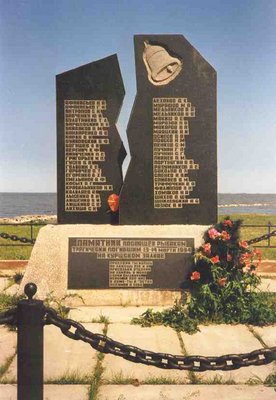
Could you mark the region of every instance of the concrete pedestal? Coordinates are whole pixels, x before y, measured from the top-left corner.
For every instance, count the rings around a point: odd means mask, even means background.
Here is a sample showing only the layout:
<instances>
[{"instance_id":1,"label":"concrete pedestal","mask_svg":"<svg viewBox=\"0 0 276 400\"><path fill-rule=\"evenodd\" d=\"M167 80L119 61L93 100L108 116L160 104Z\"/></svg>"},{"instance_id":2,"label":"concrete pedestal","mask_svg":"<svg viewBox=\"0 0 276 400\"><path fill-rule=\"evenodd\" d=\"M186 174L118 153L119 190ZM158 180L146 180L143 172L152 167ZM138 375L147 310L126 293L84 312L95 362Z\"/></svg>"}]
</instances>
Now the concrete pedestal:
<instances>
[{"instance_id":1,"label":"concrete pedestal","mask_svg":"<svg viewBox=\"0 0 276 400\"><path fill-rule=\"evenodd\" d=\"M23 279L20 288L20 292L23 292L25 284L29 282L34 282L38 287L37 298L44 299L50 294L58 298L61 298L69 294L77 294L82 297L86 305L132 305L136 306L143 305L172 305L176 299L180 298L182 294L181 290L138 289L134 288L120 289L110 289L68 290L68 257L69 251L68 246L69 238L79 237L92 238L156 238L189 238L194 239L194 244L195 248L199 247L203 240L203 234L209 226L195 225L169 225L125 226L97 225L47 225L41 229L38 236L35 244ZM83 304L80 298L76 296L69 299L72 306Z\"/></svg>"}]
</instances>

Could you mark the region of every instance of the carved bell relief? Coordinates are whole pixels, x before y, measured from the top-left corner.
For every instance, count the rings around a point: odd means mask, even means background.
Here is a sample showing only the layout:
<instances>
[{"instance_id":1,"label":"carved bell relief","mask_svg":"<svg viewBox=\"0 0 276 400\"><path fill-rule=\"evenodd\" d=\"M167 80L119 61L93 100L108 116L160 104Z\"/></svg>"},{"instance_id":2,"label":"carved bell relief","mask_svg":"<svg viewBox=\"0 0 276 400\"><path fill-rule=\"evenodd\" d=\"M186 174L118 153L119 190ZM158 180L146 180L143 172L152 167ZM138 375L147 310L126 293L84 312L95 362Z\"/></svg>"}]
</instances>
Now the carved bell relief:
<instances>
[{"instance_id":1,"label":"carved bell relief","mask_svg":"<svg viewBox=\"0 0 276 400\"><path fill-rule=\"evenodd\" d=\"M145 41L145 46L143 54L143 58L148 74L148 78L151 83L155 85L165 85L172 81L180 72L182 68L182 62L177 58L171 56L165 48L159 45L151 45Z\"/></svg>"}]
</instances>

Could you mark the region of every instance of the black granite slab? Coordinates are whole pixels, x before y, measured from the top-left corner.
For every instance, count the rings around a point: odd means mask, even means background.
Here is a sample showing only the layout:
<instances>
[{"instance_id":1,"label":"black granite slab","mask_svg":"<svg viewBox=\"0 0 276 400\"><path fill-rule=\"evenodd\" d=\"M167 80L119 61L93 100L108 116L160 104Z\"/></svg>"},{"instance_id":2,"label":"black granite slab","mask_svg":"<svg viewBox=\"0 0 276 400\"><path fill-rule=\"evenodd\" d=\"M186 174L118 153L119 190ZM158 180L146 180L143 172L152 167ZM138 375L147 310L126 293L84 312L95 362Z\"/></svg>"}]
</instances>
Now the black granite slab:
<instances>
[{"instance_id":1,"label":"black granite slab","mask_svg":"<svg viewBox=\"0 0 276 400\"><path fill-rule=\"evenodd\" d=\"M136 35L134 39L137 83L137 93L127 131L131 155L131 160L122 189L120 200L120 224L211 224L217 221L217 144L216 121L216 71L182 35ZM173 75L173 79L166 84L157 80L165 73ZM181 137L178 130L185 125L187 132ZM172 99L182 99L184 103L178 108L177 101ZM161 63L168 59L168 70ZM150 47L145 53L145 41ZM166 159L169 167L162 163ZM165 105L168 98L172 103ZM171 135L175 136L173 145ZM174 121L172 116L179 117L177 123L177 117ZM176 177L171 176L176 172Z\"/></svg>"},{"instance_id":2,"label":"black granite slab","mask_svg":"<svg viewBox=\"0 0 276 400\"><path fill-rule=\"evenodd\" d=\"M119 195L122 183L122 173L121 166L126 154L125 150L115 125L121 108L125 92L117 57L116 54L60 74L56 78L57 112L57 163L58 223L89 223L102 224L109 223L111 214L107 214L108 206L107 199L110 194L115 193Z\"/></svg>"},{"instance_id":3,"label":"black granite slab","mask_svg":"<svg viewBox=\"0 0 276 400\"><path fill-rule=\"evenodd\" d=\"M69 238L68 275L68 289L114 289L118 288L133 289L137 288L150 289L179 289L184 287L190 273L192 265L192 253L194 249L194 239L173 238L175 239L160 238L91 238Z\"/></svg>"}]
</instances>

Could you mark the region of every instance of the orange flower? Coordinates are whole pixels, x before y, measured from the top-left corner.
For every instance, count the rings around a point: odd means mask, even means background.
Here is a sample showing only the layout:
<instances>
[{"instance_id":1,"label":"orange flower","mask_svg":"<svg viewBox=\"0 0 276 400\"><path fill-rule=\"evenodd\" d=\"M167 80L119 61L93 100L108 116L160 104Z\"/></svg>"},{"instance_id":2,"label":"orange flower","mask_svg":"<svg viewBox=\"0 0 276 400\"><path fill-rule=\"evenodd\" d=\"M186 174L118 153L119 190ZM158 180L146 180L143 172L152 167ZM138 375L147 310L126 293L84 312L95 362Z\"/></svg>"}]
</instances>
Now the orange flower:
<instances>
[{"instance_id":1,"label":"orange flower","mask_svg":"<svg viewBox=\"0 0 276 400\"><path fill-rule=\"evenodd\" d=\"M240 241L239 244L240 247L245 248L245 249L249 247L248 243L246 242L248 241Z\"/></svg>"},{"instance_id":2,"label":"orange flower","mask_svg":"<svg viewBox=\"0 0 276 400\"><path fill-rule=\"evenodd\" d=\"M217 280L218 285L222 287L224 287L226 285L227 279L228 278L221 278Z\"/></svg>"},{"instance_id":3,"label":"orange flower","mask_svg":"<svg viewBox=\"0 0 276 400\"><path fill-rule=\"evenodd\" d=\"M219 256L218 255L213 257L212 256L211 260L213 264L219 263L220 259L219 261Z\"/></svg>"},{"instance_id":4,"label":"orange flower","mask_svg":"<svg viewBox=\"0 0 276 400\"><path fill-rule=\"evenodd\" d=\"M247 265L251 263L251 257L252 257L250 253L246 252L247 253L242 254L239 259L240 263L243 264Z\"/></svg>"},{"instance_id":5,"label":"orange flower","mask_svg":"<svg viewBox=\"0 0 276 400\"><path fill-rule=\"evenodd\" d=\"M258 267L260 266L262 259L262 254L260 250L254 249L253 253L255 257L256 255L258 259Z\"/></svg>"},{"instance_id":6,"label":"orange flower","mask_svg":"<svg viewBox=\"0 0 276 400\"><path fill-rule=\"evenodd\" d=\"M210 243L206 243L202 246L203 248L203 250L208 256L211 252L211 245Z\"/></svg>"},{"instance_id":7,"label":"orange flower","mask_svg":"<svg viewBox=\"0 0 276 400\"><path fill-rule=\"evenodd\" d=\"M231 228L233 226L233 222L229 219L227 219L223 221L223 224Z\"/></svg>"},{"instance_id":8,"label":"orange flower","mask_svg":"<svg viewBox=\"0 0 276 400\"><path fill-rule=\"evenodd\" d=\"M254 249L253 251L254 255L260 256L261 258L261 251L257 249Z\"/></svg>"},{"instance_id":9,"label":"orange flower","mask_svg":"<svg viewBox=\"0 0 276 400\"><path fill-rule=\"evenodd\" d=\"M111 194L108 198L108 204L110 208L113 211L111 212L116 212L118 210L119 206L119 196L115 194Z\"/></svg>"},{"instance_id":10,"label":"orange flower","mask_svg":"<svg viewBox=\"0 0 276 400\"><path fill-rule=\"evenodd\" d=\"M194 281L196 281L200 279L200 273L198 271L194 271L192 274L190 279Z\"/></svg>"},{"instance_id":11,"label":"orange flower","mask_svg":"<svg viewBox=\"0 0 276 400\"><path fill-rule=\"evenodd\" d=\"M233 255L227 254L227 260L228 262L232 261L233 257L231 256Z\"/></svg>"},{"instance_id":12,"label":"orange flower","mask_svg":"<svg viewBox=\"0 0 276 400\"><path fill-rule=\"evenodd\" d=\"M221 233L221 237L223 241L226 241L230 239L230 234L225 231L222 231Z\"/></svg>"}]
</instances>

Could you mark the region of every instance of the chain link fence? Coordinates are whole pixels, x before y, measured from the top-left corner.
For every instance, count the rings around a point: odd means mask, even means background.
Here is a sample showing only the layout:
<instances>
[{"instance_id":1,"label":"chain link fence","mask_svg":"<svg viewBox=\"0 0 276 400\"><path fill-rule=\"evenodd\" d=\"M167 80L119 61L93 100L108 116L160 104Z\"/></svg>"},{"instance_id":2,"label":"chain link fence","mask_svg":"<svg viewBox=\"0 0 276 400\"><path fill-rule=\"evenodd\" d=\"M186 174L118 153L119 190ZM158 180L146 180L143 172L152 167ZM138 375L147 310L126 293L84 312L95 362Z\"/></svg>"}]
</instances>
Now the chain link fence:
<instances>
[{"instance_id":1,"label":"chain link fence","mask_svg":"<svg viewBox=\"0 0 276 400\"><path fill-rule=\"evenodd\" d=\"M36 239L32 238L22 237L20 237L16 235L12 235L5 232L0 232L0 237L4 239L9 239L15 242L20 242L24 244L27 244L34 245ZM268 233L252 239L247 240L248 244L251 245L255 244L259 242L267 240L268 242L271 237L276 236L276 230L273 230ZM255 227L259 226L261 227L265 225L243 225L246 227ZM270 227L273 225L269 225ZM276 246L272 246L270 247L274 247Z\"/></svg>"},{"instance_id":2,"label":"chain link fence","mask_svg":"<svg viewBox=\"0 0 276 400\"><path fill-rule=\"evenodd\" d=\"M228 371L250 366L258 366L268 364L276 360L276 347L258 349L248 353L223 355L216 357L209 357L197 355L176 355L154 352L118 342L105 335L91 332L78 322L71 319L65 319L58 315L56 311L45 306L42 301L32 299L38 289L35 284L30 283L25 286L25 293L29 299L20 300L17 307L0 314L0 324L9 324L17 327L18 333L18 374L17 378L18 386L18 400L43 400L43 326L52 324L59 328L64 335L71 339L86 342L94 349L100 352L117 356L132 362L153 366L164 369L188 370L197 372L209 370L216 370Z\"/></svg>"}]
</instances>

